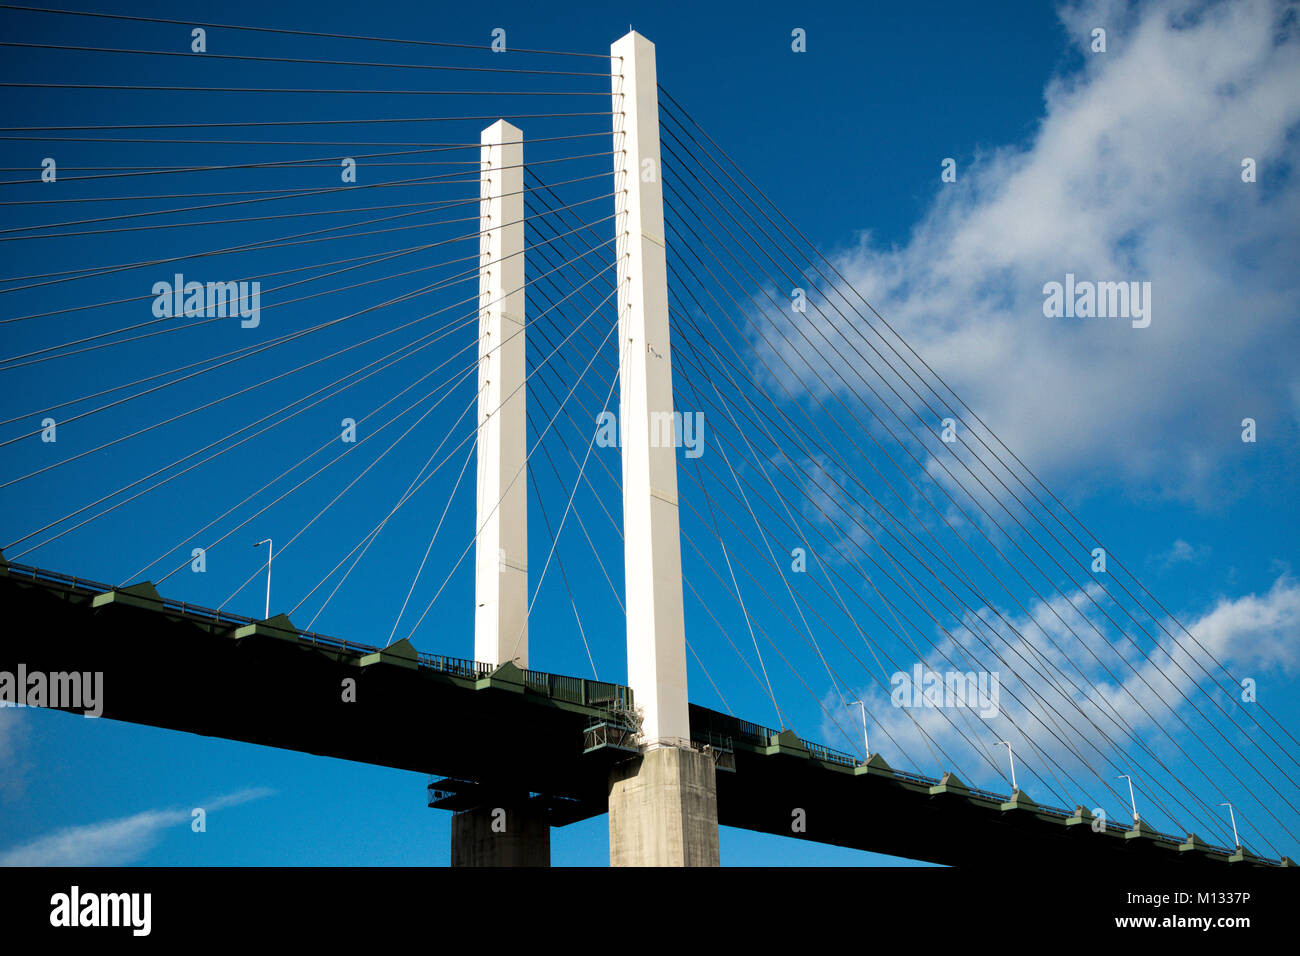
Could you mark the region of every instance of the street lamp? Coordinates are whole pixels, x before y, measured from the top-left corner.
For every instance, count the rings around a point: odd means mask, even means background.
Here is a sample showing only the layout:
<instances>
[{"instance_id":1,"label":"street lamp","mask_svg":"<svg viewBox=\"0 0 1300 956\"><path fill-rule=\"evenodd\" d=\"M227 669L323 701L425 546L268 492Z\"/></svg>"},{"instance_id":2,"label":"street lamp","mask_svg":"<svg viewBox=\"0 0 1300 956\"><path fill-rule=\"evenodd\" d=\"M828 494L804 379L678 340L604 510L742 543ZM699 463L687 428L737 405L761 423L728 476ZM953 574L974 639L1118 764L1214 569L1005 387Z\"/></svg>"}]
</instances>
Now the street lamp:
<instances>
[{"instance_id":1,"label":"street lamp","mask_svg":"<svg viewBox=\"0 0 1300 956\"><path fill-rule=\"evenodd\" d=\"M1133 787L1131 777L1128 775L1118 775L1117 779L1123 778L1127 780L1129 785L1131 806L1133 817L1135 823L1139 822L1139 816L1136 808Z\"/></svg>"},{"instance_id":2,"label":"street lamp","mask_svg":"<svg viewBox=\"0 0 1300 956\"><path fill-rule=\"evenodd\" d=\"M264 620L269 619L270 594L271 582L271 566L273 555L273 546L271 537L254 543L254 547L259 547L263 544L268 545L267 576L266 599Z\"/></svg>"},{"instance_id":3,"label":"street lamp","mask_svg":"<svg viewBox=\"0 0 1300 956\"><path fill-rule=\"evenodd\" d=\"M1014 765L1014 758L1012 748L1009 742L1005 741L999 741L998 744L1007 746L1010 764L1011 776L1011 780L1013 787L1013 792L1018 792L1018 787L1016 783Z\"/></svg>"},{"instance_id":4,"label":"street lamp","mask_svg":"<svg viewBox=\"0 0 1300 956\"><path fill-rule=\"evenodd\" d=\"M870 754L868 743L866 714L865 711L865 703L861 700L854 700L849 703L860 707L862 715L862 726L864 745L864 753L869 760Z\"/></svg>"},{"instance_id":5,"label":"street lamp","mask_svg":"<svg viewBox=\"0 0 1300 956\"><path fill-rule=\"evenodd\" d=\"M1230 815L1232 824L1234 840L1234 847L1239 850L1241 849L1240 843L1235 822L1235 813L1231 804L1232 803L1222 803L1218 805L1229 807Z\"/></svg>"}]
</instances>

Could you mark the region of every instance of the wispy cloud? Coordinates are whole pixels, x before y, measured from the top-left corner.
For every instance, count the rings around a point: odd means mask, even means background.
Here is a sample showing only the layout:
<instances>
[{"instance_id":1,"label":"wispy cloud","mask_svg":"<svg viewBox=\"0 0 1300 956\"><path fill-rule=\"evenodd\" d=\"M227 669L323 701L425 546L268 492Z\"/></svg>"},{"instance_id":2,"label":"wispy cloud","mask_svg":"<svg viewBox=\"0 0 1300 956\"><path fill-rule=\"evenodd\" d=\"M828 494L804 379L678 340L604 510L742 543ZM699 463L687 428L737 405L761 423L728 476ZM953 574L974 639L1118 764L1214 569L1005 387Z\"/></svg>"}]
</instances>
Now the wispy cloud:
<instances>
[{"instance_id":1,"label":"wispy cloud","mask_svg":"<svg viewBox=\"0 0 1300 956\"><path fill-rule=\"evenodd\" d=\"M1160 568L1168 568L1183 564L1195 564L1199 563L1207 558L1211 550L1209 546L1194 546L1182 539L1176 539L1168 550L1149 559L1148 563Z\"/></svg>"},{"instance_id":2,"label":"wispy cloud","mask_svg":"<svg viewBox=\"0 0 1300 956\"><path fill-rule=\"evenodd\" d=\"M0 853L0 866L100 866L123 865L138 859L155 846L167 828L191 822L192 807L147 810L127 817L63 829ZM274 791L266 788L248 788L195 804L209 813L273 795Z\"/></svg>"}]
</instances>

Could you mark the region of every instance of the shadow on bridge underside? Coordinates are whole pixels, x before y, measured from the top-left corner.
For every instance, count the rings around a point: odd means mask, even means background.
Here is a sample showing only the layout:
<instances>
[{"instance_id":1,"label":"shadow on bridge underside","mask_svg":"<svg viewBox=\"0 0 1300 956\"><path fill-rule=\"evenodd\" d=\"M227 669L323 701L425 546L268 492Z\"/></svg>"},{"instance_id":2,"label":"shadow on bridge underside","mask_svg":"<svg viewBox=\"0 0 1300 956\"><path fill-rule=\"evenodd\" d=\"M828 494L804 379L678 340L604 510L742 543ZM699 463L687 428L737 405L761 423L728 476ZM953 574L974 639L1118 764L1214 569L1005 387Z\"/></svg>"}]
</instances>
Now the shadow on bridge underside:
<instances>
[{"instance_id":1,"label":"shadow on bridge underside","mask_svg":"<svg viewBox=\"0 0 1300 956\"><path fill-rule=\"evenodd\" d=\"M529 800L544 809L553 827L607 813L610 773L615 764L637 758L631 691L618 685L418 653L404 641L382 649L298 631L284 616L261 622L165 600L149 585L120 590L37 569L0 563L0 600L4 611L0 671L101 673L103 717L430 774L430 806L453 810ZM795 737L691 705L692 738L715 757L719 824L942 864L1069 867L1162 864L1223 871L1223 864L1272 863L1196 840L1111 825L1099 827L1082 807L1071 811L1037 805L1020 792L1010 797L969 788L950 774L939 780L893 769L876 755L867 764Z\"/></svg>"}]
</instances>

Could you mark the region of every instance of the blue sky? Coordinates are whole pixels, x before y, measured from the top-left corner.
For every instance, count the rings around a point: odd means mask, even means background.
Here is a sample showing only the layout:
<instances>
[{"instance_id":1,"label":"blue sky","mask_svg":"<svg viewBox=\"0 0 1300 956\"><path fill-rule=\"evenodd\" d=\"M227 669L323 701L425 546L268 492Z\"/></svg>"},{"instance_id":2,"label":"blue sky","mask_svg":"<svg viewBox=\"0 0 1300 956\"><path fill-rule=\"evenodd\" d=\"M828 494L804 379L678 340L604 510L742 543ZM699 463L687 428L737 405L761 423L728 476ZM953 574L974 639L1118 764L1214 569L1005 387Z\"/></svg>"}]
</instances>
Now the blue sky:
<instances>
[{"instance_id":1,"label":"blue sky","mask_svg":"<svg viewBox=\"0 0 1300 956\"><path fill-rule=\"evenodd\" d=\"M1300 589L1293 577L1298 418L1296 271L1300 196L1294 170L1300 79L1294 26L1267 3L1105 5L716 5L569 5L573 15L508 3L487 13L401 2L370 12L230 3L220 22L484 44L502 26L512 47L600 53L630 25L656 42L660 83L1103 542L1233 672L1257 679L1259 700L1286 728L1296 727ZM163 864L446 864L448 817L426 809L419 775L62 714L0 710L0 862ZM463 383L371 472L361 471L419 412L380 433L369 430L464 365L466 328L204 467L16 560L116 583L171 571L163 593L215 607L249 578L228 609L261 614L258 538L287 541L356 476L358 482L276 562L272 605L306 627L339 578L325 576L385 515L444 436L456 448L473 387ZM68 457L342 348L346 355L0 491L5 545L465 313L460 286L351 321L156 395L61 427L57 457ZM747 610L684 543L687 577L743 650L744 665L688 591L687 633L708 674L692 661L691 699L771 726L783 721L805 737L851 751L849 693L867 698L876 748L894 765L940 775L916 727L826 634L827 667L788 625L789 606L760 599L786 582L764 569L765 551L730 538ZM33 178L44 156L58 159L61 183L4 185L4 200L98 197L337 187L337 156L417 149L377 142L473 142L483 121L126 133L105 136L311 140L329 145L169 144L3 141L7 182ZM4 89L12 126L229 122L609 110L601 77L483 79L490 89L580 92L563 98ZM407 633L446 575L449 583L412 640L424 651L469 656L472 650L472 556L451 572L473 532L472 495L461 487L399 627L393 623L468 449L461 447L387 527L311 628L373 644ZM226 322L6 372L4 441L32 430L48 406L367 308L433 280L419 273L292 304L286 300L474 252L462 242L264 296L262 328ZM476 183L455 182L194 212L187 221L313 211L322 216L7 242L6 277L221 247L402 212L336 210L477 197ZM5 82L333 88L474 88L477 75L7 48ZM1251 739L1190 711L1143 723L1143 689L1098 672L1082 657L1071 662L1127 715L1173 773L1193 777L1206 764L1253 828L1247 841L1295 856L1295 813L1260 782L1263 807L1227 778L1257 779L1233 746L1264 767ZM558 548L568 582L549 572L533 612L533 667L623 681L622 614L572 517ZM148 319L146 291L183 267L157 266L5 294L5 317L133 300L5 325L5 357ZM515 119L530 140L529 157L548 182L588 177L556 191L601 242L612 234L606 179L609 142L606 116ZM254 276L455 237L476 227L461 222L182 264L193 278ZM266 481L409 384L413 391L360 429L371 442L210 549L205 575L183 567L191 545L219 537L288 485L220 517ZM460 51L210 30L210 53L469 65L483 56ZM1 12L6 39L136 49L187 49L188 27ZM1152 325L1045 318L1041 287L1065 277L1152 282ZM1046 757L1057 756L1115 818L1128 813L1112 771L1074 766L1047 744L1044 754L1017 754L1022 786L1043 803L1095 803L1067 786L1055 797ZM724 830L724 864L856 864L871 855ZM533 471L552 526L560 519L589 434L563 418ZM845 361L824 350L790 373L754 371L746 393L774 403L824 372L824 401L848 400ZM839 500L836 522L802 510L797 520L843 546L827 559L843 578L881 550L847 525L880 512L858 500ZM221 201L216 198L7 206L6 228ZM578 338L544 366L549 347L530 336L539 430L591 355ZM1034 589L980 581L991 613L1066 642ZM86 167L261 163L320 156L319 165L76 181ZM931 712L920 723L976 784L1007 792L1005 775ZM554 832L553 862L597 866L608 860L604 817ZM604 337L612 310L595 310L603 289L567 305L547 331ZM972 540L983 558L1010 540L988 521L947 512L961 533L926 518L938 541ZM915 453L938 482L915 475L935 500L960 489L940 474L928 419L891 447ZM621 585L621 546L588 488L574 505ZM29 437L0 450L0 483L51 464L53 448ZM719 493L740 436L709 410L706 458ZM749 676L748 614L792 662L766 657L774 693ZM456 168L380 165L429 155L361 158L358 186ZM675 370L686 401L708 399L696 365L706 343L683 341ZM1131 760L1145 815L1172 827L1151 805L1170 778L1136 753ZM813 470L860 469L864 488L889 496L857 450L838 445ZM810 582L798 605L844 638L849 624ZM609 389L609 363L596 363L578 393L592 412ZM601 60L535 56L517 61L531 69L601 70ZM183 4L133 6L134 15L204 18L205 8ZM684 512L683 529L717 563L705 517ZM532 509L530 566L544 565L550 538ZM738 348L771 361L792 353L747 334ZM872 634L902 669L918 659L907 643ZM357 341L446 307L442 316L364 346ZM593 463L592 482L617 516L617 490ZM944 651L955 645L917 613L908 618ZM190 833L189 808L213 807L206 834ZM1110 626L1095 637L1141 670ZM884 428L847 426L855 439L889 441ZM684 188L686 171L665 157L665 183ZM1196 751L1196 735L1212 739L1226 767ZM804 418L838 435L836 417L811 410ZM563 273L568 289L594 276L585 266ZM1239 440L1244 417L1257 420L1257 442ZM793 28L807 31L807 53L790 51ZM1107 52L1089 50L1096 26L1107 29ZM1257 182L1241 182L1242 158L1257 161ZM957 182L939 180L946 157L956 160ZM540 286L530 314L559 297ZM1084 596L1059 574L1062 601ZM1295 757L1269 751L1295 777ZM742 506L721 505L744 528Z\"/></svg>"}]
</instances>

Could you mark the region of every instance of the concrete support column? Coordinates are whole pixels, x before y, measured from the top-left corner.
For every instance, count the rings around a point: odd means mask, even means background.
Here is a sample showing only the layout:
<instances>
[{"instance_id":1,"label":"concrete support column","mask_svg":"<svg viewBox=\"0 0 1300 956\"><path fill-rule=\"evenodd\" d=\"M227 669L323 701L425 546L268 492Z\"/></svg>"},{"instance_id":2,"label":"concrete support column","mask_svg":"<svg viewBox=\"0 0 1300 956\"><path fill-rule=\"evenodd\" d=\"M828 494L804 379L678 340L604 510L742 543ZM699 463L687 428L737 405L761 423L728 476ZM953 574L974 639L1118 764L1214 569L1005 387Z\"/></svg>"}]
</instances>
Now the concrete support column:
<instances>
[{"instance_id":1,"label":"concrete support column","mask_svg":"<svg viewBox=\"0 0 1300 956\"><path fill-rule=\"evenodd\" d=\"M534 807L516 805L500 807L483 807L455 813L452 818L451 863L452 867L548 867L550 863L550 826L544 814Z\"/></svg>"},{"instance_id":2,"label":"concrete support column","mask_svg":"<svg viewBox=\"0 0 1300 956\"><path fill-rule=\"evenodd\" d=\"M496 665L511 661L521 668L528 668L527 477L522 471L526 460L525 319L523 151L521 130L502 120L483 130L481 141L482 193L481 198L477 519L475 598L475 660Z\"/></svg>"},{"instance_id":3,"label":"concrete support column","mask_svg":"<svg viewBox=\"0 0 1300 956\"><path fill-rule=\"evenodd\" d=\"M611 779L609 799L610 866L716 866L720 864L714 760L707 754L680 747L658 747L614 769Z\"/></svg>"}]
</instances>

